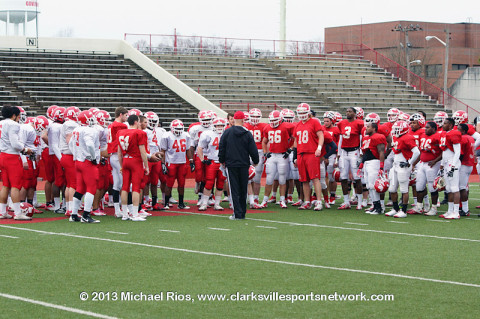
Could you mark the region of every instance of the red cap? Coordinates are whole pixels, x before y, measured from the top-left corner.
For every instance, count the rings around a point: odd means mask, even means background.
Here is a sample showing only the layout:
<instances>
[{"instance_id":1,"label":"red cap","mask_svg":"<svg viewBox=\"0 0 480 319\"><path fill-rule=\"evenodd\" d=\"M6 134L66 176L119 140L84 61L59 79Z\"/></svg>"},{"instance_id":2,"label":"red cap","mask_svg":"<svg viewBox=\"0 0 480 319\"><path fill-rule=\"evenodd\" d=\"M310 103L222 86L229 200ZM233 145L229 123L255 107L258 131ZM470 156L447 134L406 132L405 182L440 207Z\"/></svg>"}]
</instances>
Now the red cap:
<instances>
[{"instance_id":1,"label":"red cap","mask_svg":"<svg viewBox=\"0 0 480 319\"><path fill-rule=\"evenodd\" d=\"M241 120L245 119L245 117L244 112L240 111L236 111L238 112L235 112L234 117L234 119L243 119Z\"/></svg>"}]
</instances>

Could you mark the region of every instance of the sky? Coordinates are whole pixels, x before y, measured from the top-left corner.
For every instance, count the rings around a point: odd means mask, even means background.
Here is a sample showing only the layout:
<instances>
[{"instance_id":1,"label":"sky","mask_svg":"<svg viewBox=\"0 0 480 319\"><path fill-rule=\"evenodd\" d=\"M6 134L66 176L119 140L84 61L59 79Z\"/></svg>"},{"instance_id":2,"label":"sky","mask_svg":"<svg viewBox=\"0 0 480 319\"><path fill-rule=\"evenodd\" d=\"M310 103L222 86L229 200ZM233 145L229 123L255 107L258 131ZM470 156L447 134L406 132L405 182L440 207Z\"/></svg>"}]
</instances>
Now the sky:
<instances>
[{"instance_id":1,"label":"sky","mask_svg":"<svg viewBox=\"0 0 480 319\"><path fill-rule=\"evenodd\" d=\"M81 38L123 39L125 33L158 34L172 35L176 29L177 34L187 35L227 37L232 38L279 39L279 28L280 0L168 0L139 0L135 1L85 0L78 1L58 0L39 0L39 37L48 37L64 35ZM455 23L466 22L480 23L480 2L460 0L455 1L433 0L417 1L405 0L400 2L371 0L357 1L336 0L332 1L309 0L287 0L287 40L324 41L324 28L338 26L402 20ZM5 24L0 21L0 34L5 34ZM35 28L33 23L30 28Z\"/></svg>"}]
</instances>

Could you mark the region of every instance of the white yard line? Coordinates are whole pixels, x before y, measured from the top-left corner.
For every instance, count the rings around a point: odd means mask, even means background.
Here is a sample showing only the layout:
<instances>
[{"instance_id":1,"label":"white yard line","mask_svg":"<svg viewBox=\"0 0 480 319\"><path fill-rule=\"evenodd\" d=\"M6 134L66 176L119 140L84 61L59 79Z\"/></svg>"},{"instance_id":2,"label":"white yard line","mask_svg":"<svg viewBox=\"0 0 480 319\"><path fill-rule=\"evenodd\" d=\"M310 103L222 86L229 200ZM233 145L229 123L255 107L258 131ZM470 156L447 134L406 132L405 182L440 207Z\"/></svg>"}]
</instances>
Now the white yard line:
<instances>
[{"instance_id":1,"label":"white yard line","mask_svg":"<svg viewBox=\"0 0 480 319\"><path fill-rule=\"evenodd\" d=\"M180 233L180 231L172 230L167 230L161 229L158 231L165 232L176 233Z\"/></svg>"},{"instance_id":2,"label":"white yard line","mask_svg":"<svg viewBox=\"0 0 480 319\"><path fill-rule=\"evenodd\" d=\"M218 228L212 227L208 227L208 229L215 230L225 231L229 231L232 229Z\"/></svg>"},{"instance_id":3,"label":"white yard line","mask_svg":"<svg viewBox=\"0 0 480 319\"><path fill-rule=\"evenodd\" d=\"M344 224L357 225L363 226L367 226L368 224L361 223L349 222L344 222Z\"/></svg>"},{"instance_id":4,"label":"white yard line","mask_svg":"<svg viewBox=\"0 0 480 319\"><path fill-rule=\"evenodd\" d=\"M441 220L431 219L427 219L427 221L434 222L439 222L448 223L451 221L445 220Z\"/></svg>"},{"instance_id":5,"label":"white yard line","mask_svg":"<svg viewBox=\"0 0 480 319\"><path fill-rule=\"evenodd\" d=\"M254 226L258 228L273 229L277 229L277 227L270 226L266 226L258 225L259 226Z\"/></svg>"},{"instance_id":6,"label":"white yard line","mask_svg":"<svg viewBox=\"0 0 480 319\"><path fill-rule=\"evenodd\" d=\"M387 222L392 223L404 224L408 224L409 222L400 221L392 220L391 221L387 221Z\"/></svg>"},{"instance_id":7,"label":"white yard line","mask_svg":"<svg viewBox=\"0 0 480 319\"><path fill-rule=\"evenodd\" d=\"M0 293L0 297L15 300L26 302L39 305L50 308L52 308L65 311L79 314L98 318L111 319L115 319L118 317L114 317L100 314L96 313L75 308L58 305L45 302L13 295L2 293Z\"/></svg>"},{"instance_id":8,"label":"white yard line","mask_svg":"<svg viewBox=\"0 0 480 319\"><path fill-rule=\"evenodd\" d=\"M116 234L124 235L128 235L128 233L121 232L111 231L106 231L107 233Z\"/></svg>"},{"instance_id":9,"label":"white yard line","mask_svg":"<svg viewBox=\"0 0 480 319\"><path fill-rule=\"evenodd\" d=\"M0 237L2 237L14 239L18 239L19 237L4 235L0 235Z\"/></svg>"},{"instance_id":10,"label":"white yard line","mask_svg":"<svg viewBox=\"0 0 480 319\"><path fill-rule=\"evenodd\" d=\"M322 269L372 275L414 280L461 286L480 288L480 284L460 282L430 278L398 274L347 268L294 262L271 259L253 257L227 254L212 252L195 250L164 246L135 242L124 241L98 237L93 237L78 235L71 235L63 233L48 232L44 231L19 227L0 225L0 227L9 229L27 231L38 233L46 233L50 235L87 239L112 243L145 247L188 253L228 258L262 262L310 268L317 269Z\"/></svg>"}]
</instances>

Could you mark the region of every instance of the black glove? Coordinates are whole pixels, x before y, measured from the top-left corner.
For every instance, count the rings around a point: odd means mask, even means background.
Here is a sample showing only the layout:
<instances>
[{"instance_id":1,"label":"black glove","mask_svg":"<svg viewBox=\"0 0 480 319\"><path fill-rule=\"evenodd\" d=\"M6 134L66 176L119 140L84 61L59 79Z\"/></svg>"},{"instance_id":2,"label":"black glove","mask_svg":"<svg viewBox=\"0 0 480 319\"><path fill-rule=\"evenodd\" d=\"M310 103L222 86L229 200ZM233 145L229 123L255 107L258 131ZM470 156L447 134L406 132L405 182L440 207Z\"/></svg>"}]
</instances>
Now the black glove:
<instances>
[{"instance_id":1,"label":"black glove","mask_svg":"<svg viewBox=\"0 0 480 319\"><path fill-rule=\"evenodd\" d=\"M101 158L100 160L100 164L103 165L107 164L106 163L106 159L105 158Z\"/></svg>"},{"instance_id":2,"label":"black glove","mask_svg":"<svg viewBox=\"0 0 480 319\"><path fill-rule=\"evenodd\" d=\"M195 170L195 163L194 162L190 162L190 166L191 172L194 172Z\"/></svg>"},{"instance_id":3,"label":"black glove","mask_svg":"<svg viewBox=\"0 0 480 319\"><path fill-rule=\"evenodd\" d=\"M168 169L165 163L162 163L162 171L164 175L167 175L168 173Z\"/></svg>"},{"instance_id":4,"label":"black glove","mask_svg":"<svg viewBox=\"0 0 480 319\"><path fill-rule=\"evenodd\" d=\"M293 159L294 161L297 160L297 156L298 156L297 152L297 148L293 148Z\"/></svg>"},{"instance_id":5,"label":"black glove","mask_svg":"<svg viewBox=\"0 0 480 319\"><path fill-rule=\"evenodd\" d=\"M399 168L405 168L410 167L410 163L408 162L400 162L399 166L401 167Z\"/></svg>"},{"instance_id":6,"label":"black glove","mask_svg":"<svg viewBox=\"0 0 480 319\"><path fill-rule=\"evenodd\" d=\"M268 159L269 158L273 155L271 154L273 153L270 152L266 153L265 157Z\"/></svg>"},{"instance_id":7,"label":"black glove","mask_svg":"<svg viewBox=\"0 0 480 319\"><path fill-rule=\"evenodd\" d=\"M447 177L453 177L454 173L454 171L457 169L453 166L452 166L450 171L447 172Z\"/></svg>"},{"instance_id":8,"label":"black glove","mask_svg":"<svg viewBox=\"0 0 480 319\"><path fill-rule=\"evenodd\" d=\"M97 163L96 159L94 159L90 162L94 165L97 165Z\"/></svg>"},{"instance_id":9,"label":"black glove","mask_svg":"<svg viewBox=\"0 0 480 319\"><path fill-rule=\"evenodd\" d=\"M204 160L202 160L202 163L206 165L210 165L212 161L208 159Z\"/></svg>"},{"instance_id":10,"label":"black glove","mask_svg":"<svg viewBox=\"0 0 480 319\"><path fill-rule=\"evenodd\" d=\"M287 149L287 151L283 153L283 158L286 159L287 159L292 151L292 149Z\"/></svg>"}]
</instances>

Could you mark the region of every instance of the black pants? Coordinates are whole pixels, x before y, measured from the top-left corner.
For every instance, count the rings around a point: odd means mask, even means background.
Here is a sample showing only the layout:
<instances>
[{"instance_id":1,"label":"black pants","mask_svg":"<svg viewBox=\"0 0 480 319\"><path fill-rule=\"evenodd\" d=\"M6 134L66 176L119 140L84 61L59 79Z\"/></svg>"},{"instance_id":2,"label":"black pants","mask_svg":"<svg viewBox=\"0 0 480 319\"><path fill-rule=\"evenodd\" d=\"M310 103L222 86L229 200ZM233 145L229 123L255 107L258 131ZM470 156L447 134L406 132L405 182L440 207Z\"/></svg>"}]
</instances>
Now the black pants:
<instances>
[{"instance_id":1,"label":"black pants","mask_svg":"<svg viewBox=\"0 0 480 319\"><path fill-rule=\"evenodd\" d=\"M231 199L233 204L235 218L244 219L246 214L246 209L247 205L246 203L247 195L248 177L248 173L249 167L227 167L227 173L229 182Z\"/></svg>"}]
</instances>

